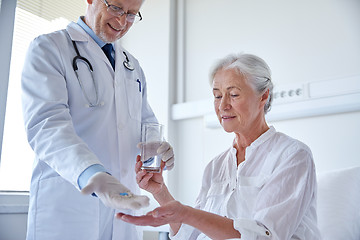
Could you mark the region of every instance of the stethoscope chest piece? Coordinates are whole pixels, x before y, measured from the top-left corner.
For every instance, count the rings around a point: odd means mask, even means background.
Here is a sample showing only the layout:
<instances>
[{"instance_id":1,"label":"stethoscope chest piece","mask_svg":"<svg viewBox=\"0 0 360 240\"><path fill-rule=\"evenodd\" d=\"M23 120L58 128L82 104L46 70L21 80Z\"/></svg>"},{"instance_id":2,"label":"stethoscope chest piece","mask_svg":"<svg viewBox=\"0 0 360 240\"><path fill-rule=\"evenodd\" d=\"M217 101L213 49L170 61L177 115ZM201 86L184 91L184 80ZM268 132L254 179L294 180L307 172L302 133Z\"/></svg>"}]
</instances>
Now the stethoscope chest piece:
<instances>
[{"instance_id":1,"label":"stethoscope chest piece","mask_svg":"<svg viewBox=\"0 0 360 240\"><path fill-rule=\"evenodd\" d=\"M135 70L134 69L134 68L131 64L131 63L125 60L123 63L123 64L125 67L126 68L131 71Z\"/></svg>"},{"instance_id":2,"label":"stethoscope chest piece","mask_svg":"<svg viewBox=\"0 0 360 240\"><path fill-rule=\"evenodd\" d=\"M128 57L125 51L123 51L124 57L125 55L125 60L123 62L123 66L124 64L125 68L131 71L135 70L134 69L134 68L130 62Z\"/></svg>"}]
</instances>

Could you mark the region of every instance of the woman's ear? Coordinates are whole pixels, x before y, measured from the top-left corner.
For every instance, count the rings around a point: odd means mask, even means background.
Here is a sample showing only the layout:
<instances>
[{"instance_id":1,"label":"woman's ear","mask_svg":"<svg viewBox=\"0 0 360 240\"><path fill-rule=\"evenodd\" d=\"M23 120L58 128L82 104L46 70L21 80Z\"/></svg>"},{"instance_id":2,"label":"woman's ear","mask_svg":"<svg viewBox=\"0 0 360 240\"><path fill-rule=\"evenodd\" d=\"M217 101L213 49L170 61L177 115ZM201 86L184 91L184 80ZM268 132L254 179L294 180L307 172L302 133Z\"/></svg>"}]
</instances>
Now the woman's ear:
<instances>
[{"instance_id":1,"label":"woman's ear","mask_svg":"<svg viewBox=\"0 0 360 240\"><path fill-rule=\"evenodd\" d=\"M269 89L268 89L262 94L261 98L261 102L264 102L264 106L268 100L269 96L270 92L269 94Z\"/></svg>"}]
</instances>

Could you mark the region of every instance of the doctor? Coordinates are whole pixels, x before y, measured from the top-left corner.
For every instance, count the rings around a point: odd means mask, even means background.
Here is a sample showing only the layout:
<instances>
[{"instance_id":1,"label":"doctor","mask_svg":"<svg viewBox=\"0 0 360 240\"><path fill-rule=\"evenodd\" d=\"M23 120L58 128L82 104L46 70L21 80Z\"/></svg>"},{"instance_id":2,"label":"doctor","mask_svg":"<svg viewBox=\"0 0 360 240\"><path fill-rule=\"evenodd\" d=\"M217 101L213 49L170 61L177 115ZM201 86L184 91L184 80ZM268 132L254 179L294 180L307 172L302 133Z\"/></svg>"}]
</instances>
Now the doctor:
<instances>
[{"instance_id":1,"label":"doctor","mask_svg":"<svg viewBox=\"0 0 360 240\"><path fill-rule=\"evenodd\" d=\"M135 165L134 157L140 152L136 147L140 140L141 124L147 122L158 122L147 100L147 87L144 74L137 60L116 41L126 34L135 21L142 20L140 8L144 0L88 0L86 15L79 18L77 23L71 22L66 29L37 37L30 45L24 67L22 78L22 91L23 113L28 140L36 155L31 182L27 240L84 239L88 240L133 239L142 239L142 233L132 225L114 220L115 208L130 214L135 214L135 210L148 205L148 197L140 196L133 169ZM174 157L172 147L165 141L157 151L162 154L168 170L173 167Z\"/></svg>"}]
</instances>

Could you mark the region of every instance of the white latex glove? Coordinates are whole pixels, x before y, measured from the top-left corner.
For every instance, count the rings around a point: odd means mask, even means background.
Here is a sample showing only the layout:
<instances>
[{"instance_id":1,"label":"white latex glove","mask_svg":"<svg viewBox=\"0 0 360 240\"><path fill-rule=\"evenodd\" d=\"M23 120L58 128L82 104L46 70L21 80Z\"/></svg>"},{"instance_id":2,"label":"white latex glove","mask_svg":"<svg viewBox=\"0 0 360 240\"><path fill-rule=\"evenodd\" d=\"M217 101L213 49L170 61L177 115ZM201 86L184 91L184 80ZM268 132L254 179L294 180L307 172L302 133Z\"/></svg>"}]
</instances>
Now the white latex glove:
<instances>
[{"instance_id":1,"label":"white latex glove","mask_svg":"<svg viewBox=\"0 0 360 240\"><path fill-rule=\"evenodd\" d=\"M130 190L123 185L114 177L107 173L103 172L98 172L92 176L89 180L87 184L81 191L81 193L86 194L90 194L95 193L103 203L107 207L115 209L131 209L136 210L149 205L149 198L145 196L132 194Z\"/></svg>"},{"instance_id":2,"label":"white latex glove","mask_svg":"<svg viewBox=\"0 0 360 240\"><path fill-rule=\"evenodd\" d=\"M145 159L147 159L158 154L162 154L162 161L165 162L165 169L167 170L171 170L174 166L174 159L175 161L173 149L169 143L165 141L161 142L157 142L153 142L145 143L143 142L138 143L137 147L141 149L146 143L146 147L147 152L145 154Z\"/></svg>"}]
</instances>

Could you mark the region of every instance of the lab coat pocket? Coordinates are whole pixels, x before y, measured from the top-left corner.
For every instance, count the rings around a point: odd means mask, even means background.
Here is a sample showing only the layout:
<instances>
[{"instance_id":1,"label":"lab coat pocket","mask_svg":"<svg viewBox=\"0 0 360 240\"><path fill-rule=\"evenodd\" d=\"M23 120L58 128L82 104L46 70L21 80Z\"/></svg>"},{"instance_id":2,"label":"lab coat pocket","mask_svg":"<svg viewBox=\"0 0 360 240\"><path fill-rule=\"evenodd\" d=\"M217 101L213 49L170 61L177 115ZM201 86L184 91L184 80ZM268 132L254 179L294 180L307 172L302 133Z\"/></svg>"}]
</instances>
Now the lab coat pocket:
<instances>
[{"instance_id":1,"label":"lab coat pocket","mask_svg":"<svg viewBox=\"0 0 360 240\"><path fill-rule=\"evenodd\" d=\"M229 185L225 183L213 183L209 189L209 190L206 196L206 201L204 209L206 211L222 215L225 213L221 213L224 197L225 192L226 194L226 189Z\"/></svg>"},{"instance_id":2,"label":"lab coat pocket","mask_svg":"<svg viewBox=\"0 0 360 240\"><path fill-rule=\"evenodd\" d=\"M75 187L61 177L59 176L40 180L39 185L36 203L36 234L39 239L96 239L99 219L98 200L94 197L82 195ZM66 231L59 232L59 229L66 229ZM89 231L90 228L94 231Z\"/></svg>"},{"instance_id":3,"label":"lab coat pocket","mask_svg":"<svg viewBox=\"0 0 360 240\"><path fill-rule=\"evenodd\" d=\"M141 121L142 100L142 94L143 88L142 90L143 85L142 81L134 75L133 74L126 82L126 90L128 105L128 109L130 117L135 120Z\"/></svg>"}]
</instances>

